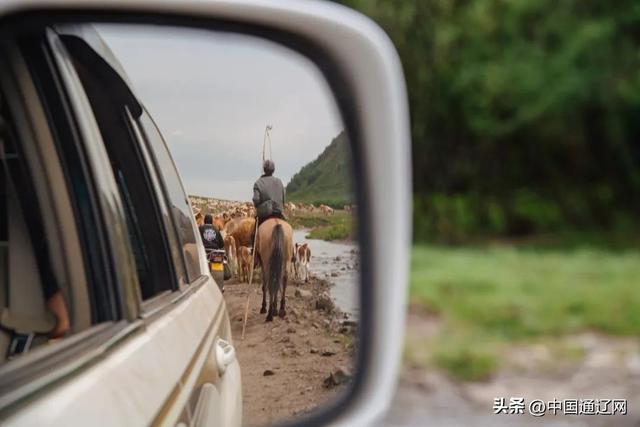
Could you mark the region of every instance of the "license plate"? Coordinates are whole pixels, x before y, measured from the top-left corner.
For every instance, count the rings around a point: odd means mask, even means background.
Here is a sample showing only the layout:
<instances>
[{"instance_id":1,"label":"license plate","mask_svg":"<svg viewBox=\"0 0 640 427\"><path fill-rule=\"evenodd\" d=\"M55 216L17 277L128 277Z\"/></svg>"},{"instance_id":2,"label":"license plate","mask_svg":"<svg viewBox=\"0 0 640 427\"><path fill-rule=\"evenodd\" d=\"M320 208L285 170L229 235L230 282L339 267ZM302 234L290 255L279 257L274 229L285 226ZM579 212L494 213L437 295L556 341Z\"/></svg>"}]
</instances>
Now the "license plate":
<instances>
[{"instance_id":1,"label":"license plate","mask_svg":"<svg viewBox=\"0 0 640 427\"><path fill-rule=\"evenodd\" d=\"M210 265L212 270L217 271L223 271L223 264L221 263L211 263Z\"/></svg>"}]
</instances>

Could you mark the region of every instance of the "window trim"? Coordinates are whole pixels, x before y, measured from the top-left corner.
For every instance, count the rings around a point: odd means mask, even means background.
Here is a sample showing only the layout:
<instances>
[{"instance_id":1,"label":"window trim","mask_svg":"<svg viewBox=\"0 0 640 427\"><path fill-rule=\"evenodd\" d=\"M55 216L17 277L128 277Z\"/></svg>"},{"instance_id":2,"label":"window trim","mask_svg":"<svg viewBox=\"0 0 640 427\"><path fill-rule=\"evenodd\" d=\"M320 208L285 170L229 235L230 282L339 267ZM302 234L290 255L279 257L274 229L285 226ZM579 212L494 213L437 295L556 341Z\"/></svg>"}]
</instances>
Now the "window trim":
<instances>
[{"instance_id":1,"label":"window trim","mask_svg":"<svg viewBox=\"0 0 640 427\"><path fill-rule=\"evenodd\" d=\"M55 70L59 75L63 91L71 110L71 119L78 128L79 144L84 151L97 194L97 202L94 211L102 220L102 234L105 238L107 249L107 262L112 276L111 287L121 315L131 322L138 318L140 307L140 291L133 253L129 240L121 236L127 236L124 210L98 125L80 80L62 41L52 29L46 28L48 44L53 58Z\"/></svg>"},{"instance_id":2,"label":"window trim","mask_svg":"<svg viewBox=\"0 0 640 427\"><path fill-rule=\"evenodd\" d=\"M186 276L186 267L184 258L180 250L178 254L179 267L175 265L175 259L172 253L172 247L179 248L179 237L175 228L173 217L169 209L168 204L164 181L158 169L152 149L140 123L134 118L129 108L126 105L125 110L132 135L138 141L140 150L141 160L146 168L146 173L156 206L156 210L159 215L165 235L164 238L166 255L171 262L171 268L176 288L175 290L183 290L187 283L181 278ZM148 305L143 302L143 310Z\"/></svg>"}]
</instances>

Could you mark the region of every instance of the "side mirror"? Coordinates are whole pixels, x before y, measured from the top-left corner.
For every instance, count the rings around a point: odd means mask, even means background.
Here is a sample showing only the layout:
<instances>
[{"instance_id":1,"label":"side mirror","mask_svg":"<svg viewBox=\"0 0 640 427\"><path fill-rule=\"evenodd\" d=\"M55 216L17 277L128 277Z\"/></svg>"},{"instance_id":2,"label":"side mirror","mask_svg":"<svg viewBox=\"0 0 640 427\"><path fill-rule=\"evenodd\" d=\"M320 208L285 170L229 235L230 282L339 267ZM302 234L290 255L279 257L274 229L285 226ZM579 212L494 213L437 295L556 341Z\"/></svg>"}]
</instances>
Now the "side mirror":
<instances>
[{"instance_id":1,"label":"side mirror","mask_svg":"<svg viewBox=\"0 0 640 427\"><path fill-rule=\"evenodd\" d=\"M367 425L383 415L392 397L402 350L411 238L411 175L408 103L401 64L389 37L371 20L347 8L327 2L266 1L124 1L118 2L79 0L72 2L53 0L26 4L11 0L0 5L0 26L5 50L26 56L19 41L33 33L45 34L51 44L41 52L59 72L53 80L69 88L70 99L83 86L89 97L105 88L84 83L99 73L109 84L108 92L123 106L123 117L141 125L131 127L132 134L151 141L152 123L145 115L153 112L142 91L138 92L124 60L124 72L113 62L93 34L83 30L83 26L111 27L101 34L118 58L118 51L104 33L123 40L116 26L153 28L156 33L166 30L215 34L218 40L245 36L296 54L319 72L317 78L326 82L348 144L351 183L351 200L310 199L286 200L284 216L290 217L311 205L320 216L351 215L356 223L359 264L357 291L358 323L351 380L341 393L313 410L291 414L291 418L272 420L309 425ZM12 370L13 385L0 382L0 390L14 389L4 397L0 391L0 415L8 422L41 422L86 424L93 420L116 420L133 410L131 420L169 425L214 420L223 423L238 418L229 415L226 421L218 420L202 401L208 399L218 407L233 406L233 392L215 385L223 377L238 372L230 355L225 360L225 369L215 370L214 379L206 383L195 398L190 388L207 372L205 359L187 360L185 371L132 372L121 359L109 358L146 331L142 327L134 333L121 332L107 343L96 338L96 347L89 347L82 360L72 358L73 369L54 367L45 375L26 360ZM170 334L196 335L188 322L169 332L168 319L152 323L173 307L160 306L152 291L121 279L114 298L123 298L120 320L135 328L142 322L151 333L161 322ZM245 204L229 206L191 196L193 214L220 208L215 230L234 236L231 258L253 265L252 252L248 250L254 239L242 245L230 226L254 215L249 186ZM209 278L202 238L216 232L201 232L193 241L183 244L187 274ZM191 294L218 303L228 296L233 285L201 295L194 281L176 284L172 300L177 316ZM142 283L144 274L134 266L139 249L128 243L110 254L121 277ZM260 126L238 125L236 133L249 129L265 157L263 141L272 136L277 172L298 168L276 158L285 151L276 140L277 132L289 123L275 123L271 134L262 133L269 117ZM152 395L169 386L170 393L140 403L133 399L128 408L109 403L109 393L135 391L138 385ZM116 197L120 202L111 204L115 216L113 236L133 228L124 197ZM147 367L168 356L178 365L186 353L177 345L171 348L158 347L145 353ZM214 349L212 354L237 355L241 339L218 336L225 349ZM82 144L91 146L90 132L83 133L84 119L90 127L96 123L73 108ZM87 156L90 169L109 163L109 148ZM83 387L96 391L93 401L74 414L71 396L90 400ZM179 157L172 153L185 189L176 190L194 196ZM230 312L231 331L242 322L243 311ZM198 336L202 346L217 347L204 330ZM184 231L208 226L194 221L180 224ZM276 319L273 327L294 330L300 327ZM141 158L154 158L152 141L140 153ZM108 180L118 195L118 174L109 172ZM206 318L206 310L195 302L191 312ZM154 157L160 174L171 162ZM310 163L321 151L317 151L300 154ZM164 222L176 221L176 213L166 210ZM242 101L248 110L256 100L243 95ZM162 121L155 117L157 127L170 139ZM171 55L171 47L157 50L157 56ZM263 366L264 376L277 375L269 366ZM310 123L301 137L318 131ZM40 60L23 59L28 69ZM275 95L272 102L275 110L283 96ZM108 370L109 383L97 384ZM43 82L34 78L35 91L48 89L37 86ZM203 73L203 79L217 79L214 73ZM112 411L113 418L103 418L103 411ZM30 376L21 376L20 369L29 370ZM317 256L311 243L310 260ZM288 399L287 395L273 395L274 399ZM233 61L233 50L227 50L229 61ZM295 253L305 247L295 242ZM51 404L63 410L51 413ZM99 107L93 106L94 115L100 116ZM69 77L82 82L72 86ZM96 204L107 210L107 201ZM192 375L197 366L204 373ZM244 373L243 361L240 357L239 369ZM188 259L193 257L193 275ZM165 188L169 198L174 190ZM104 144L109 144L102 128ZM255 296L251 310L259 302Z\"/></svg>"}]
</instances>

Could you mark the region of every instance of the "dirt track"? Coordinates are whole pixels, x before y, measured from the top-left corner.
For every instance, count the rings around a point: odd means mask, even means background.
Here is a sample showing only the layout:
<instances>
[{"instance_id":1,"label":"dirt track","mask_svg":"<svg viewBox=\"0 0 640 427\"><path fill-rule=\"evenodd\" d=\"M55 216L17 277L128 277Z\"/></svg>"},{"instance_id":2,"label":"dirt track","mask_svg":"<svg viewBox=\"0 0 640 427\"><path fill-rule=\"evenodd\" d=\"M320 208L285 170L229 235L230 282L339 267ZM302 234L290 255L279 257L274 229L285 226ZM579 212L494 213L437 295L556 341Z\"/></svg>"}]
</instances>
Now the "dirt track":
<instances>
[{"instance_id":1,"label":"dirt track","mask_svg":"<svg viewBox=\"0 0 640 427\"><path fill-rule=\"evenodd\" d=\"M234 341L242 371L243 403L244 411L243 418L245 426L263 426L304 414L337 396L350 379L340 374L352 371L352 351L355 326L345 321L341 313L332 308L327 299L329 285L321 280L313 279L307 284L290 284L287 288L287 316L283 319L278 317L272 323L265 323L265 315L259 313L262 296L253 284L245 340L241 340L242 321L248 290L248 284L226 284L224 296L229 310Z\"/></svg>"}]
</instances>

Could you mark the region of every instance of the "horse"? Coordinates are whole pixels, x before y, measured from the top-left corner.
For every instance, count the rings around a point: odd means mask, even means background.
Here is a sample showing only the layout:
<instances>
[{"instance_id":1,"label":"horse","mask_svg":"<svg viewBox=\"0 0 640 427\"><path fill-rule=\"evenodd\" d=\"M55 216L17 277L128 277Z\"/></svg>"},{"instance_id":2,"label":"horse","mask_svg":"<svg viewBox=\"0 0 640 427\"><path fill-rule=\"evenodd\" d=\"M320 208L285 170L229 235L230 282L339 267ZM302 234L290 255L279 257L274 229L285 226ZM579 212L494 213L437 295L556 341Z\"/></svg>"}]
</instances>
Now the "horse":
<instances>
[{"instance_id":1,"label":"horse","mask_svg":"<svg viewBox=\"0 0 640 427\"><path fill-rule=\"evenodd\" d=\"M293 257L293 231L291 226L284 220L277 218L272 218L267 220L259 226L257 247L262 271L262 288L263 298L260 313L267 313L266 321L272 321L276 314L282 318L286 316L285 299L287 281ZM279 313L277 309L277 299L279 290L282 290ZM267 312L267 292L269 296L269 303Z\"/></svg>"}]
</instances>

